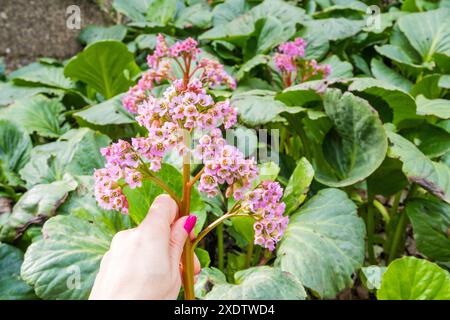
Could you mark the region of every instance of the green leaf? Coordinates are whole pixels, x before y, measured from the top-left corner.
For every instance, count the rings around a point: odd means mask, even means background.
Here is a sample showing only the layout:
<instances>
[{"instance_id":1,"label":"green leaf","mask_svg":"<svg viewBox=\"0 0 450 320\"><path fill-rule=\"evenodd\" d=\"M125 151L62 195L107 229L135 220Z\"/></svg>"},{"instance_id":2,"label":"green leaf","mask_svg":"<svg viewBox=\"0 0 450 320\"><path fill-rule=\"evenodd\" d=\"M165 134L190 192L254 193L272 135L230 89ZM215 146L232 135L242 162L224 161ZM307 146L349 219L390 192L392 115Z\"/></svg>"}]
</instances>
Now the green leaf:
<instances>
[{"instance_id":1,"label":"green leaf","mask_svg":"<svg viewBox=\"0 0 450 320\"><path fill-rule=\"evenodd\" d=\"M315 35L318 34L326 36L328 41L336 41L341 40L352 37L359 33L365 25L365 20L353 20L342 18L327 18L329 19L309 20L304 22L306 29L306 34L311 34ZM328 32L324 32L325 29Z\"/></svg>"},{"instance_id":2,"label":"green leaf","mask_svg":"<svg viewBox=\"0 0 450 320\"><path fill-rule=\"evenodd\" d=\"M426 99L423 95L419 95L416 99L417 107L417 114L422 115L432 115L442 119L450 119L450 100L444 99Z\"/></svg>"},{"instance_id":3,"label":"green leaf","mask_svg":"<svg viewBox=\"0 0 450 320\"><path fill-rule=\"evenodd\" d=\"M221 283L216 284L210 292L205 297L206 300L283 300L287 299L292 300L305 300L306 294L301 283L290 274L282 271L277 268L273 268L266 266L260 266L237 272L235 275L235 284Z\"/></svg>"},{"instance_id":4,"label":"green leaf","mask_svg":"<svg viewBox=\"0 0 450 320\"><path fill-rule=\"evenodd\" d=\"M416 119L420 118L416 114L416 104L413 97L399 88L384 82L384 81L371 78L358 78L353 81L349 88L350 91L364 92L377 97L385 101L393 111L393 123L397 125L406 120Z\"/></svg>"},{"instance_id":5,"label":"green leaf","mask_svg":"<svg viewBox=\"0 0 450 320\"><path fill-rule=\"evenodd\" d=\"M427 156L431 158L435 158L441 156L450 150L450 133L441 127L429 124L424 124L417 127L408 129L401 132L404 137L411 141Z\"/></svg>"},{"instance_id":6,"label":"green leaf","mask_svg":"<svg viewBox=\"0 0 450 320\"><path fill-rule=\"evenodd\" d=\"M195 251L195 253L200 262L201 268L208 268L210 264L211 260L210 259L209 252L201 248L196 248Z\"/></svg>"},{"instance_id":7,"label":"green leaf","mask_svg":"<svg viewBox=\"0 0 450 320\"><path fill-rule=\"evenodd\" d=\"M69 61L65 67L64 72L65 75L75 80L79 80L85 83L108 99L127 90L133 83L130 79L137 74L140 70L134 61L133 53L129 52L125 44L117 41L106 40L93 43L88 46L80 53ZM125 73L129 74L128 78Z\"/></svg>"},{"instance_id":8,"label":"green leaf","mask_svg":"<svg viewBox=\"0 0 450 320\"><path fill-rule=\"evenodd\" d=\"M284 236L279 245L275 265L297 277L305 287L309 288L323 298L334 298L336 294L353 283L352 274L363 265L365 249L365 226L363 220L358 217L355 204L347 197L346 193L337 189L325 189L320 191L295 213L291 215L289 224Z\"/></svg>"},{"instance_id":9,"label":"green leaf","mask_svg":"<svg viewBox=\"0 0 450 320\"><path fill-rule=\"evenodd\" d=\"M4 176L9 184L14 186L22 183L18 176L19 170L24 167L27 162L29 161L32 144L28 134L20 127L6 120L0 120L0 179Z\"/></svg>"},{"instance_id":10,"label":"green leaf","mask_svg":"<svg viewBox=\"0 0 450 320\"><path fill-rule=\"evenodd\" d=\"M245 0L227 0L215 6L213 10L213 23L214 27L225 24L232 21L239 16L243 14L247 11L249 6Z\"/></svg>"},{"instance_id":11,"label":"green leaf","mask_svg":"<svg viewBox=\"0 0 450 320\"><path fill-rule=\"evenodd\" d=\"M371 175L367 178L368 188L375 194L379 194L387 197L392 195L396 193L405 188L408 184L408 180L404 174L402 170L402 164L399 160L386 157L385 159L378 169ZM390 183L386 183L387 180Z\"/></svg>"},{"instance_id":12,"label":"green leaf","mask_svg":"<svg viewBox=\"0 0 450 320\"><path fill-rule=\"evenodd\" d=\"M342 94L340 90L330 88L324 95L324 106L328 119L321 118L317 121L305 120L306 130L313 153L312 164L315 170L315 179L326 185L336 187L348 186L364 179L374 172L384 160L387 148L387 140L385 132L377 113L372 108L366 100L359 98L348 92Z\"/></svg>"},{"instance_id":13,"label":"green leaf","mask_svg":"<svg viewBox=\"0 0 450 320\"><path fill-rule=\"evenodd\" d=\"M211 285L219 284L226 282L226 278L224 274L217 268L212 267L210 268L203 268L198 276L197 280L194 285L196 298L203 299L207 293L207 292L211 290Z\"/></svg>"},{"instance_id":14,"label":"green leaf","mask_svg":"<svg viewBox=\"0 0 450 320\"><path fill-rule=\"evenodd\" d=\"M57 99L50 99L42 95L36 95L36 96L19 100L8 107L0 110L0 119L6 119L17 123L25 128L30 135L35 132L40 136L52 138L56 138L62 135L66 131L67 127L63 127L62 124L64 120L62 113L65 109L64 105Z\"/></svg>"},{"instance_id":15,"label":"green leaf","mask_svg":"<svg viewBox=\"0 0 450 320\"><path fill-rule=\"evenodd\" d=\"M35 299L36 297L34 293L33 288L26 284L20 277L20 270L23 260L23 253L17 248L6 244L0 243L0 300L24 300Z\"/></svg>"},{"instance_id":16,"label":"green leaf","mask_svg":"<svg viewBox=\"0 0 450 320\"><path fill-rule=\"evenodd\" d=\"M241 47L245 45L245 39L249 38L255 30L255 25L258 20L270 17L278 19L282 26L282 30L281 34L284 38L279 41L287 41L295 32L295 25L291 21L302 21L309 18L306 16L304 10L283 1L277 0L266 0L254 7L244 14L237 17L225 24L220 24L200 35L199 39L218 40L225 40L235 42L240 42Z\"/></svg>"},{"instance_id":17,"label":"green leaf","mask_svg":"<svg viewBox=\"0 0 450 320\"><path fill-rule=\"evenodd\" d=\"M450 225L450 205L447 204L441 201L421 199L412 199L414 200L408 201L405 209L412 224L414 233L414 237L418 250L427 257L437 262L448 263L450 262L450 239L448 236L448 229Z\"/></svg>"},{"instance_id":18,"label":"green leaf","mask_svg":"<svg viewBox=\"0 0 450 320\"><path fill-rule=\"evenodd\" d=\"M84 44L88 45L95 42L105 40L113 40L122 41L125 37L127 32L127 28L122 25L116 25L108 27L104 27L95 25L89 25L81 30L79 36L80 42Z\"/></svg>"},{"instance_id":19,"label":"green leaf","mask_svg":"<svg viewBox=\"0 0 450 320\"><path fill-rule=\"evenodd\" d=\"M418 184L440 198L449 203L450 203L450 168L441 163L431 161L411 142L399 135L393 132L387 131L388 137L390 141L390 146L388 154L389 157L400 159L403 163L402 169L409 180Z\"/></svg>"},{"instance_id":20,"label":"green leaf","mask_svg":"<svg viewBox=\"0 0 450 320\"><path fill-rule=\"evenodd\" d=\"M117 12L122 13L134 21L146 21L146 16L147 10L151 1L152 0L113 0L113 6Z\"/></svg>"},{"instance_id":21,"label":"green leaf","mask_svg":"<svg viewBox=\"0 0 450 320\"><path fill-rule=\"evenodd\" d=\"M6 106L20 99L31 97L39 93L45 93L62 96L64 92L59 89L50 88L46 87L35 87L17 86L10 82L4 83L0 83L0 109L2 106Z\"/></svg>"},{"instance_id":22,"label":"green leaf","mask_svg":"<svg viewBox=\"0 0 450 320\"><path fill-rule=\"evenodd\" d=\"M58 141L33 148L30 160L23 168L20 172L21 178L27 182L27 186L30 187L38 183L51 182L62 178L64 173L69 173L73 175L93 175L94 169L103 167L104 163L104 157L100 154L100 149L109 145L110 139L104 135L86 128L73 129L62 135Z\"/></svg>"},{"instance_id":23,"label":"green leaf","mask_svg":"<svg viewBox=\"0 0 450 320\"><path fill-rule=\"evenodd\" d=\"M387 268L374 265L370 266L361 268L360 272L362 281L365 287L369 290L379 289L381 285L381 279L383 275Z\"/></svg>"},{"instance_id":24,"label":"green leaf","mask_svg":"<svg viewBox=\"0 0 450 320\"><path fill-rule=\"evenodd\" d=\"M430 61L433 57L435 53L442 53L450 57L450 11L447 7L441 9L420 13L415 13L402 16L398 19L398 25L401 30L409 41L411 45L421 56L424 62Z\"/></svg>"},{"instance_id":25,"label":"green leaf","mask_svg":"<svg viewBox=\"0 0 450 320\"><path fill-rule=\"evenodd\" d=\"M295 169L292 174L286 187L285 188L283 196L283 201L286 205L286 214L290 214L295 210L302 204L306 197L306 193L313 179L314 175L314 169L305 157L304 157L299 160Z\"/></svg>"},{"instance_id":26,"label":"green leaf","mask_svg":"<svg viewBox=\"0 0 450 320\"><path fill-rule=\"evenodd\" d=\"M181 10L178 14L174 24L177 28L182 29L196 27L194 28L206 29L211 27L213 14L210 10L209 6L205 3L198 3L191 6L185 8Z\"/></svg>"},{"instance_id":27,"label":"green leaf","mask_svg":"<svg viewBox=\"0 0 450 320\"><path fill-rule=\"evenodd\" d=\"M142 186L143 187L132 189L128 186L125 187L123 191L129 203L129 214L132 220L137 224L141 222L147 214L150 207L156 197L160 194L165 193L163 189L162 189L153 182L149 180L144 180ZM182 174L175 168L168 164L163 164L161 170L154 174L169 187L181 198L182 192ZM194 186L191 192L190 213L196 215L198 219L195 229L195 233L198 233L201 229L206 219L205 206L196 187Z\"/></svg>"},{"instance_id":28,"label":"green leaf","mask_svg":"<svg viewBox=\"0 0 450 320\"><path fill-rule=\"evenodd\" d=\"M269 123L269 122L276 121L279 114L283 112L293 112L297 110L287 107L281 102L274 99L275 95L275 92L267 90L251 90L241 93L234 94L231 100L232 105L237 108L240 119L243 123L249 126L256 126Z\"/></svg>"},{"instance_id":29,"label":"green leaf","mask_svg":"<svg viewBox=\"0 0 450 320\"><path fill-rule=\"evenodd\" d=\"M85 212L81 215L57 216L47 221L44 226L43 232L46 236L30 245L26 253L21 272L22 278L28 283L34 286L36 294L42 299L87 299L89 295L99 268L101 259L109 248L111 240L116 232L130 227L128 220L120 214L115 212L105 212L95 215Z\"/></svg>"},{"instance_id":30,"label":"green leaf","mask_svg":"<svg viewBox=\"0 0 450 320\"><path fill-rule=\"evenodd\" d=\"M75 89L75 84L69 79L64 76L64 70L62 67L44 64L40 63L36 63L36 66L28 69L24 68L25 70L19 73L12 74L10 78L14 83L19 85L51 87L61 89L67 90L71 90Z\"/></svg>"},{"instance_id":31,"label":"green leaf","mask_svg":"<svg viewBox=\"0 0 450 320\"><path fill-rule=\"evenodd\" d=\"M10 241L14 240L30 225L36 223L42 223L45 219L54 215L57 209L65 200L69 192L73 190L77 187L77 183L70 177L65 178L67 179L47 184L40 184L35 186L26 192L15 205L11 214L5 224L0 225L0 241Z\"/></svg>"},{"instance_id":32,"label":"green leaf","mask_svg":"<svg viewBox=\"0 0 450 320\"><path fill-rule=\"evenodd\" d=\"M341 61L336 55L332 55L327 58L320 63L321 65L328 64L331 66L331 74L326 78L328 79L351 78L353 75L353 68L352 64L346 61Z\"/></svg>"},{"instance_id":33,"label":"green leaf","mask_svg":"<svg viewBox=\"0 0 450 320\"><path fill-rule=\"evenodd\" d=\"M414 257L403 257L392 262L388 267L382 278L381 288L377 291L377 298L380 300L450 300L450 274L446 271L435 264L422 259L418 259Z\"/></svg>"},{"instance_id":34,"label":"green leaf","mask_svg":"<svg viewBox=\"0 0 450 320\"><path fill-rule=\"evenodd\" d=\"M402 76L392 69L388 67L381 61L377 59L373 58L371 61L371 70L374 77L379 80L388 84L396 87L406 92L410 92L413 85L410 81Z\"/></svg>"},{"instance_id":35,"label":"green leaf","mask_svg":"<svg viewBox=\"0 0 450 320\"><path fill-rule=\"evenodd\" d=\"M253 69L258 66L261 65L265 65L269 63L270 61L270 57L266 55L260 54L258 54L243 64L240 68L235 77L238 81L240 80Z\"/></svg>"},{"instance_id":36,"label":"green leaf","mask_svg":"<svg viewBox=\"0 0 450 320\"><path fill-rule=\"evenodd\" d=\"M313 80L315 81L310 81L296 85L290 87L285 89L281 92L276 95L275 99L280 101L289 106L302 106L308 103L316 101L321 101L321 95L327 88L327 83L323 80Z\"/></svg>"},{"instance_id":37,"label":"green leaf","mask_svg":"<svg viewBox=\"0 0 450 320\"><path fill-rule=\"evenodd\" d=\"M175 15L177 7L177 0L149 0L149 4L147 10L147 21L154 22L163 25L165 25L172 20Z\"/></svg>"}]
</instances>

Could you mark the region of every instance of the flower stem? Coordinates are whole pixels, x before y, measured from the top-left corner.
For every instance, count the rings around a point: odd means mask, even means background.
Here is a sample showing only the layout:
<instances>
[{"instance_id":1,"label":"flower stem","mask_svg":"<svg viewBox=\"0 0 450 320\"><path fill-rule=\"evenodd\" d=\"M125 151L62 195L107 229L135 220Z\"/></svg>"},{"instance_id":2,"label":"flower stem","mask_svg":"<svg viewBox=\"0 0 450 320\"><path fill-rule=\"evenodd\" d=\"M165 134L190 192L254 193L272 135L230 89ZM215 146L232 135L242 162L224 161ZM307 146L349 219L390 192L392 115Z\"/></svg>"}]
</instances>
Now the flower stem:
<instances>
[{"instance_id":1,"label":"flower stem","mask_svg":"<svg viewBox=\"0 0 450 320\"><path fill-rule=\"evenodd\" d=\"M368 236L367 243L367 251L368 249L369 262L372 264L376 264L375 256L374 251L373 244L374 246L374 233L375 229L374 216L374 207L373 205L374 197L373 193L369 190L367 206L367 238Z\"/></svg>"},{"instance_id":2,"label":"flower stem","mask_svg":"<svg viewBox=\"0 0 450 320\"><path fill-rule=\"evenodd\" d=\"M250 241L247 247L247 250L245 264L245 268L249 268L251 265L253 254L254 246L254 242Z\"/></svg>"},{"instance_id":3,"label":"flower stem","mask_svg":"<svg viewBox=\"0 0 450 320\"><path fill-rule=\"evenodd\" d=\"M189 237L185 243L182 258L183 268L184 294L186 300L195 300L194 285L194 253L192 247L192 243ZM190 165L189 160L185 156L183 167L183 191L180 210L180 216L186 216L190 214L190 199L191 189L189 184L190 176Z\"/></svg>"},{"instance_id":4,"label":"flower stem","mask_svg":"<svg viewBox=\"0 0 450 320\"><path fill-rule=\"evenodd\" d=\"M218 254L218 268L221 270L225 269L224 268L224 245L223 228L223 224L219 224L221 225L218 225L216 230L217 234L217 238Z\"/></svg>"}]
</instances>

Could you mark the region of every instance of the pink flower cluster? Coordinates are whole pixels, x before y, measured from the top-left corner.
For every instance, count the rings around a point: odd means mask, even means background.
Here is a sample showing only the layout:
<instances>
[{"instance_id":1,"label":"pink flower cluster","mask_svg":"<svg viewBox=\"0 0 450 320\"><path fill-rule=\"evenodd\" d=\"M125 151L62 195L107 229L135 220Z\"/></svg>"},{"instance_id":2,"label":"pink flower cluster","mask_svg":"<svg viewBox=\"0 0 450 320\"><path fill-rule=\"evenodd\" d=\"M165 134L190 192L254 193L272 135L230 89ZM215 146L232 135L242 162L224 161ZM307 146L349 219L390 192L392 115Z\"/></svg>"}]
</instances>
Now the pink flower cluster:
<instances>
[{"instance_id":1,"label":"pink flower cluster","mask_svg":"<svg viewBox=\"0 0 450 320\"><path fill-rule=\"evenodd\" d=\"M228 187L226 191L227 198L232 194L236 200L242 199L245 191L249 189L253 180L257 177L257 166L254 158L245 159L243 154L236 147L228 145L222 135L220 129L213 129L210 135L204 135L199 139L199 143L196 148L196 154L202 159L205 166L204 171L200 178L199 191L207 193L209 197L216 195L219 191L219 185L227 183Z\"/></svg>"},{"instance_id":2,"label":"pink flower cluster","mask_svg":"<svg viewBox=\"0 0 450 320\"><path fill-rule=\"evenodd\" d=\"M272 251L275 249L276 244L282 237L287 227L289 220L289 216L283 216L285 209L285 202L280 202L283 192L283 190L278 182L264 181L255 189L248 194L244 201L244 206L248 208L249 211L253 212L253 217L257 220L254 224L255 236L255 244L259 245Z\"/></svg>"},{"instance_id":3,"label":"pink flower cluster","mask_svg":"<svg viewBox=\"0 0 450 320\"><path fill-rule=\"evenodd\" d=\"M128 203L119 183L119 179L124 179L127 184L132 188L139 187L142 185L142 173L137 169L140 163L139 155L135 152L132 146L126 141L120 140L108 147L101 149L101 153L106 159L106 164L105 168L96 170L94 175L95 179L95 195L97 200L101 207L110 210L116 210L121 211L126 214L128 211Z\"/></svg>"},{"instance_id":4,"label":"pink flower cluster","mask_svg":"<svg viewBox=\"0 0 450 320\"><path fill-rule=\"evenodd\" d=\"M290 86L297 80L301 82L306 81L315 76L319 75L323 78L326 78L331 72L331 65L319 65L316 60L304 60L305 50L307 42L301 38L297 38L293 41L284 43L277 48L279 52L275 53L273 60L276 67L280 72L286 87Z\"/></svg>"},{"instance_id":5,"label":"pink flower cluster","mask_svg":"<svg viewBox=\"0 0 450 320\"><path fill-rule=\"evenodd\" d=\"M201 50L197 47L198 42L191 38L176 42L173 46L169 47L163 35L159 34L157 37L157 43L153 54L147 57L148 71L144 72L141 78L135 86L131 87L127 94L122 99L123 106L130 112L134 114L138 112L139 105L143 103L148 95L150 90L154 88L155 84L158 84L165 80L175 81L175 77L172 65L177 64L188 79L199 73L200 85L206 84L210 87L218 86L223 84L233 89L237 86L234 79L224 71L223 65L216 61L205 58L197 60ZM184 82L187 82L185 77Z\"/></svg>"}]
</instances>

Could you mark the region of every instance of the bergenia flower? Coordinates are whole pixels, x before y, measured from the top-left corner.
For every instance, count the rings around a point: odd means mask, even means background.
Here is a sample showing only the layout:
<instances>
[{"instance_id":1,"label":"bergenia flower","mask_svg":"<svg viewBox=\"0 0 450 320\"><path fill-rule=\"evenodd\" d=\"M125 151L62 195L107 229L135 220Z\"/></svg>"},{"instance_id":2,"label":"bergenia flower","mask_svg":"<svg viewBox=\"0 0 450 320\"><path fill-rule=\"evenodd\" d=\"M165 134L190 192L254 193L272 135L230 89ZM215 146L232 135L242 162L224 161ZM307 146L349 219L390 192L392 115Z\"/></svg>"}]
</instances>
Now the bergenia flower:
<instances>
[{"instance_id":1,"label":"bergenia flower","mask_svg":"<svg viewBox=\"0 0 450 320\"><path fill-rule=\"evenodd\" d=\"M258 175L258 167L254 158L246 159L243 153L226 142L220 128L230 128L237 123L237 111L227 99L216 103L212 96L207 93L206 87L225 84L232 88L236 86L234 79L226 73L222 65L215 61L203 58L190 70L199 53L196 40L189 38L169 47L163 37L159 34L155 52L147 58L150 68L123 99L123 104L130 112L135 113L138 124L147 130L148 134L126 141L120 140L100 150L106 161L105 167L95 171L95 195L100 207L128 214L128 202L123 192L123 187L127 186L132 189L141 187L144 178L155 179L153 173L160 170L164 156L171 150L177 151L180 156L188 155L192 152L203 164L203 169L196 177L198 190L212 197L221 192L223 184L226 197L232 197L243 204L235 210L243 210L255 218L256 243L270 250L274 250L286 227L288 218L283 216L284 203L280 202L282 190L277 182L264 182L251 192L253 184ZM150 90L155 84L163 80L169 80L170 84L159 98L154 97ZM300 40L292 44L285 44L282 50L291 54L302 54L304 45ZM202 132L201 137L194 142L195 151L184 140L184 133ZM183 79L175 79L168 59L174 59L183 71Z\"/></svg>"},{"instance_id":2,"label":"bergenia flower","mask_svg":"<svg viewBox=\"0 0 450 320\"><path fill-rule=\"evenodd\" d=\"M293 84L307 81L314 77L325 78L331 73L331 66L326 64L322 65L319 65L316 60L308 60L304 59L306 46L307 44L305 40L301 38L297 38L293 41L284 43L278 47L278 52L274 54L273 61L283 80L284 85L288 87Z\"/></svg>"},{"instance_id":3,"label":"bergenia flower","mask_svg":"<svg viewBox=\"0 0 450 320\"><path fill-rule=\"evenodd\" d=\"M277 242L281 239L287 227L289 220L288 216L283 216L285 209L285 203L280 201L283 193L283 190L278 182L264 181L261 185L249 193L246 197L243 203L244 210L247 210L251 212L256 221L254 224L255 236L255 244L262 246L271 251L273 251Z\"/></svg>"},{"instance_id":4,"label":"bergenia flower","mask_svg":"<svg viewBox=\"0 0 450 320\"><path fill-rule=\"evenodd\" d=\"M165 80L176 81L175 73L171 66L177 65L190 77L196 75L199 79L201 88L204 85L211 88L223 85L227 86L232 89L236 88L236 81L224 70L223 65L216 61L205 58L198 60L198 55L202 52L197 46L197 41L191 38L176 42L173 46L169 47L166 42L165 38L159 33L154 53L146 58L149 69L143 73L141 78L136 85L131 88L122 100L123 106L130 112L134 114L138 113L138 108L148 94L150 90L154 88L155 84L159 84Z\"/></svg>"}]
</instances>

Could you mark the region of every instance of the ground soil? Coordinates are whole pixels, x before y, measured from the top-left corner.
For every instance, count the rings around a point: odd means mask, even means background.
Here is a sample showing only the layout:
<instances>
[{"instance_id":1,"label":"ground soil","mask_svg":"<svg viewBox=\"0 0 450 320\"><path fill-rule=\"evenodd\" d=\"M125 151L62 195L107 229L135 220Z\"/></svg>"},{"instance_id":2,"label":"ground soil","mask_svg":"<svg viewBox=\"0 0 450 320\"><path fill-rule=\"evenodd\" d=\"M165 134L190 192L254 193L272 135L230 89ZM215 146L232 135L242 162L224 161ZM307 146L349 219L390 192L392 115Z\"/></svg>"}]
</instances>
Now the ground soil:
<instances>
[{"instance_id":1,"label":"ground soil","mask_svg":"<svg viewBox=\"0 0 450 320\"><path fill-rule=\"evenodd\" d=\"M66 10L69 5L79 5L81 16L81 27L91 24L104 25L112 24L111 19L107 13L101 9L95 0L0 0L0 56L5 59L7 71L10 71L34 61L41 57L51 57L62 61L74 55L82 48L77 38L79 33L77 29L72 30L66 27Z\"/></svg>"}]
</instances>

